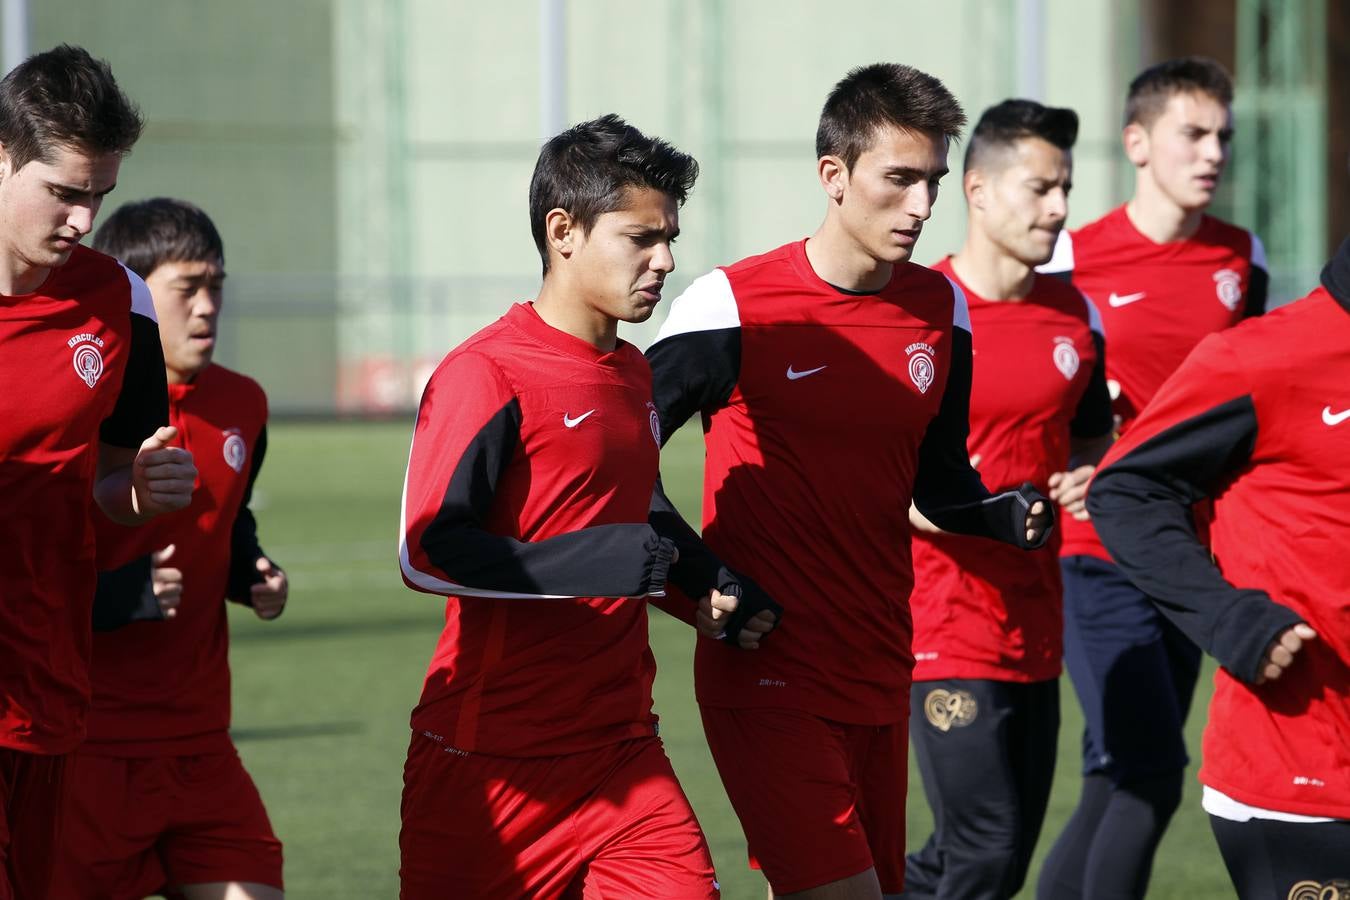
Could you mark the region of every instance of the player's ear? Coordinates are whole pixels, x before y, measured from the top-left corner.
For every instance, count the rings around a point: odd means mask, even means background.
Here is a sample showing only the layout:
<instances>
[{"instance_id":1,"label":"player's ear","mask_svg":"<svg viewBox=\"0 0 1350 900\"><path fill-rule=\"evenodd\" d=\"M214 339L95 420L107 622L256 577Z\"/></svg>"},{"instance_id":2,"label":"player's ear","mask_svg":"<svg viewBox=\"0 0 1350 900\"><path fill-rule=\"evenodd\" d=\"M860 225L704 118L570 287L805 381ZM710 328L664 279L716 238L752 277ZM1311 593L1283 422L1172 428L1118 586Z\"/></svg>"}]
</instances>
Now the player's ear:
<instances>
[{"instance_id":1,"label":"player's ear","mask_svg":"<svg viewBox=\"0 0 1350 900\"><path fill-rule=\"evenodd\" d=\"M568 212L561 208L554 208L547 213L545 219L545 238L550 250L567 259L575 251L575 239L578 233L576 222Z\"/></svg>"},{"instance_id":2,"label":"player's ear","mask_svg":"<svg viewBox=\"0 0 1350 900\"><path fill-rule=\"evenodd\" d=\"M3 143L0 143L0 179L6 178L12 174L12 157Z\"/></svg>"},{"instance_id":3,"label":"player's ear","mask_svg":"<svg viewBox=\"0 0 1350 900\"><path fill-rule=\"evenodd\" d=\"M826 155L818 158L818 174L821 184L827 195L835 202L841 201L848 182L848 169L839 157L832 155Z\"/></svg>"},{"instance_id":4,"label":"player's ear","mask_svg":"<svg viewBox=\"0 0 1350 900\"><path fill-rule=\"evenodd\" d=\"M976 168L965 171L963 178L963 189L968 205L977 209L984 210L986 202L986 192L987 180L985 175L980 169Z\"/></svg>"},{"instance_id":5,"label":"player's ear","mask_svg":"<svg viewBox=\"0 0 1350 900\"><path fill-rule=\"evenodd\" d=\"M1136 167L1141 167L1148 163L1149 147L1149 137L1148 130L1141 124L1137 122L1132 122L1126 125L1122 133L1122 141L1127 158Z\"/></svg>"}]
</instances>

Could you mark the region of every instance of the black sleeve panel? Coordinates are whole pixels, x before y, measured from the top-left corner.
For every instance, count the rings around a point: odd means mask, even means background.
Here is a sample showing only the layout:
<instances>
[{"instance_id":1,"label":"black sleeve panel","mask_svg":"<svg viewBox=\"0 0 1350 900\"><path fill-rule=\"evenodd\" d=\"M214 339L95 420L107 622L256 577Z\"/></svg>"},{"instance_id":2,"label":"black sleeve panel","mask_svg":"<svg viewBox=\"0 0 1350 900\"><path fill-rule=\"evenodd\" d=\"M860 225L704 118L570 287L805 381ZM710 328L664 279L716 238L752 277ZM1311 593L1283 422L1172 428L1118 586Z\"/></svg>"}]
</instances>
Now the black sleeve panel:
<instances>
[{"instance_id":1,"label":"black sleeve panel","mask_svg":"<svg viewBox=\"0 0 1350 900\"><path fill-rule=\"evenodd\" d=\"M253 449L249 476L241 504L232 526L230 546L230 564L228 577L227 596L229 600L252 607L251 586L263 582L263 577L256 567L257 559L265 555L258 541L256 520L249 507L255 482L261 469L267 448L267 432L265 424L260 432Z\"/></svg>"},{"instance_id":2,"label":"black sleeve panel","mask_svg":"<svg viewBox=\"0 0 1350 900\"><path fill-rule=\"evenodd\" d=\"M1055 278L1069 284L1073 284L1073 268L1064 270L1049 272L1038 272L1038 275L1043 275L1049 277Z\"/></svg>"},{"instance_id":3,"label":"black sleeve panel","mask_svg":"<svg viewBox=\"0 0 1350 900\"><path fill-rule=\"evenodd\" d=\"M1248 290L1245 297L1243 318L1249 318L1262 315L1266 311L1268 300L1269 278L1267 270L1259 266L1254 265L1250 270Z\"/></svg>"},{"instance_id":4,"label":"black sleeve panel","mask_svg":"<svg viewBox=\"0 0 1350 900\"><path fill-rule=\"evenodd\" d=\"M654 400L658 413L663 444L693 415L701 411L711 412L725 404L733 392L738 380L741 361L740 328L726 328L710 330L683 332L660 340L645 352L652 371Z\"/></svg>"},{"instance_id":5,"label":"black sleeve panel","mask_svg":"<svg viewBox=\"0 0 1350 900\"><path fill-rule=\"evenodd\" d=\"M421 545L431 562L459 585L483 595L509 594L550 595L577 597L639 597L664 591L675 544L659 536L647 523L601 525L539 541L525 542L486 531L484 527L498 482L518 445L521 414L518 401L513 398L481 428L458 461L435 519L426 526Z\"/></svg>"},{"instance_id":6,"label":"black sleeve panel","mask_svg":"<svg viewBox=\"0 0 1350 900\"><path fill-rule=\"evenodd\" d=\"M1078 405L1073 419L1070 424L1070 435L1079 438L1097 438L1109 434L1113 429L1114 421L1106 375L1106 343L1102 334L1093 330L1092 337L1097 357L1087 388Z\"/></svg>"},{"instance_id":7,"label":"black sleeve panel","mask_svg":"<svg viewBox=\"0 0 1350 900\"><path fill-rule=\"evenodd\" d=\"M1242 396L1218 405L1154 435L1095 475L1086 503L1099 536L1121 569L1185 634L1237 677L1254 683L1267 646L1281 632L1301 620L1293 611L1272 601L1264 591L1235 588L1224 580L1209 551L1197 537L1190 508L1203 498L1214 495L1250 458L1256 439L1258 423L1251 396Z\"/></svg>"},{"instance_id":8,"label":"black sleeve panel","mask_svg":"<svg viewBox=\"0 0 1350 900\"><path fill-rule=\"evenodd\" d=\"M967 445L969 433L969 402L972 380L972 342L970 333L961 328L954 328L952 362L938 415L929 424L919 451L919 461L913 495L915 506L932 522L947 532L992 538L1023 548L1039 547L1049 537L1049 528L1034 546L1026 541L1026 514L1031 504L1044 497L1028 486L992 496L970 464Z\"/></svg>"},{"instance_id":9,"label":"black sleeve panel","mask_svg":"<svg viewBox=\"0 0 1350 900\"><path fill-rule=\"evenodd\" d=\"M109 632L136 621L151 621L165 619L154 593L151 577L152 564L149 555L137 559L119 569L99 572L92 614L92 624L94 632Z\"/></svg>"},{"instance_id":10,"label":"black sleeve panel","mask_svg":"<svg viewBox=\"0 0 1350 900\"><path fill-rule=\"evenodd\" d=\"M167 378L157 324L150 318L133 312L130 317L131 345L128 355L122 387L112 414L100 424L100 440L116 447L136 449L162 425L168 422Z\"/></svg>"}]
</instances>

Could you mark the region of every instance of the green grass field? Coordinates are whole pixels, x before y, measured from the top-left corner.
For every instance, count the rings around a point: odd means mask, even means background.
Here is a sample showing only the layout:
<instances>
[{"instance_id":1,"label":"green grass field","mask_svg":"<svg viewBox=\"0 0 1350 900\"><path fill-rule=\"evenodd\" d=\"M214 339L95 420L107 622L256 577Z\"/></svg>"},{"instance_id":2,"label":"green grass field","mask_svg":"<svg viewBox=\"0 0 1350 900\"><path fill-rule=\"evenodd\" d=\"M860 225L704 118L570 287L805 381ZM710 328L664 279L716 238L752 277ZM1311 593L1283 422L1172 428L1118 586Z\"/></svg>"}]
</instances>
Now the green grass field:
<instances>
[{"instance_id":1,"label":"green grass field","mask_svg":"<svg viewBox=\"0 0 1350 900\"><path fill-rule=\"evenodd\" d=\"M258 622L247 609L233 608L234 736L286 846L286 874L291 900L397 898L399 807L402 765L408 741L408 715L418 696L424 670L439 633L443 605L437 598L406 590L397 572L396 549L400 494L410 432L410 423L352 424L277 424L271 428L268 458L254 499L264 546L291 574L290 608L277 622ZM763 879L745 867L743 840L707 752L692 695L692 630L653 610L651 638L660 666L655 695L666 748L710 840L725 898L763 898ZM1221 898L1233 896L1199 802L1199 786L1188 776L1187 795L1158 854L1150 897ZM1080 714L1065 680L1060 760L1046 826L1028 884L1034 885L1041 858L1076 802ZM696 520L701 459L699 436L687 428L669 446L662 461L665 481L680 508ZM932 822L914 771L907 817L911 847L925 840ZM1203 676L1190 729L1192 748L1196 748L1212 678Z\"/></svg>"}]
</instances>

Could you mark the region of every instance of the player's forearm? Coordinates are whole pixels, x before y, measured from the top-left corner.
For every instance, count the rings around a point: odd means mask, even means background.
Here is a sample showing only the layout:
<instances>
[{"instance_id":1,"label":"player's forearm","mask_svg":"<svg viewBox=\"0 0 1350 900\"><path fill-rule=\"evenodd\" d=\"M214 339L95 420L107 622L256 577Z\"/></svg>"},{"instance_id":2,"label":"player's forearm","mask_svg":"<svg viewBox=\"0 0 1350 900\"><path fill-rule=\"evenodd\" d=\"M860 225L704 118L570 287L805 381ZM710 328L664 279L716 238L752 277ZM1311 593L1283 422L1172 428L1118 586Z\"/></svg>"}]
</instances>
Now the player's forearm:
<instances>
[{"instance_id":1,"label":"player's forearm","mask_svg":"<svg viewBox=\"0 0 1350 900\"><path fill-rule=\"evenodd\" d=\"M1293 611L1272 601L1264 591L1237 588L1225 581L1208 550L1197 537L1190 510L1193 500L1163 479L1107 467L1094 482L1088 498L1088 508L1101 539L1121 569L1184 634L1238 677L1255 683L1267 646L1276 635L1302 619Z\"/></svg>"},{"instance_id":2,"label":"player's forearm","mask_svg":"<svg viewBox=\"0 0 1350 900\"><path fill-rule=\"evenodd\" d=\"M467 596L532 598L607 597L641 597L663 594L676 548L673 542L660 536L647 524L615 524L596 526L532 543L494 534L466 522L440 522L426 528L420 545L433 571L420 570L404 548L403 567L405 581L415 589L440 594L450 593Z\"/></svg>"},{"instance_id":3,"label":"player's forearm","mask_svg":"<svg viewBox=\"0 0 1350 900\"><path fill-rule=\"evenodd\" d=\"M128 464L100 472L93 488L93 496L100 509L113 521L123 525L135 525L146 521L149 517L139 512L133 499L132 465Z\"/></svg>"}]
</instances>

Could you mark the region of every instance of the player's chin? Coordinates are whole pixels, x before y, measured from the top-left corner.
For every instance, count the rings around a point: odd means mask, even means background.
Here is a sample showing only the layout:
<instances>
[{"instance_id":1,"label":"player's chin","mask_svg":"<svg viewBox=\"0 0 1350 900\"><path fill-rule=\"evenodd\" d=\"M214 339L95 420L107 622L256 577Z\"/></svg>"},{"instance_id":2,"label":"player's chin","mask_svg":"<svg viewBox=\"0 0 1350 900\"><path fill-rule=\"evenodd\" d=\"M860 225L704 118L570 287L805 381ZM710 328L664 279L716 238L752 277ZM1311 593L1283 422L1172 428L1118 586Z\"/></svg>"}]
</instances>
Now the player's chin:
<instances>
[{"instance_id":1,"label":"player's chin","mask_svg":"<svg viewBox=\"0 0 1350 900\"><path fill-rule=\"evenodd\" d=\"M651 318L657 306L656 302L638 301L632 303L619 318L623 321L632 324L638 324L646 321Z\"/></svg>"}]
</instances>

